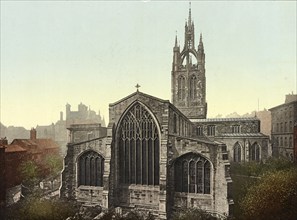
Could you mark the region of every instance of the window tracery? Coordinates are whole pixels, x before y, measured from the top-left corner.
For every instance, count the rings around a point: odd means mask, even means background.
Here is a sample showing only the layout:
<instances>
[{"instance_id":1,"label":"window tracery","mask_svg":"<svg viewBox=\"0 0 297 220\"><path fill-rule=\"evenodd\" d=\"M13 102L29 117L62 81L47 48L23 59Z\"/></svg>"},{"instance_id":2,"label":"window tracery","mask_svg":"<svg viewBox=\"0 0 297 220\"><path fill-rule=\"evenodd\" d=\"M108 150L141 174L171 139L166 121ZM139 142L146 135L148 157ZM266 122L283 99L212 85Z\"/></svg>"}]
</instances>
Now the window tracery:
<instances>
[{"instance_id":1,"label":"window tracery","mask_svg":"<svg viewBox=\"0 0 297 220\"><path fill-rule=\"evenodd\" d=\"M260 145L259 147L258 143L254 143L251 147L250 145L249 154L250 161L259 161L260 159Z\"/></svg>"},{"instance_id":2,"label":"window tracery","mask_svg":"<svg viewBox=\"0 0 297 220\"><path fill-rule=\"evenodd\" d=\"M184 76L180 76L178 79L178 100L184 100L185 98L185 78Z\"/></svg>"},{"instance_id":3,"label":"window tracery","mask_svg":"<svg viewBox=\"0 0 297 220\"><path fill-rule=\"evenodd\" d=\"M238 142L237 142L234 147L233 150L233 158L234 162L241 162L241 147Z\"/></svg>"},{"instance_id":4,"label":"window tracery","mask_svg":"<svg viewBox=\"0 0 297 220\"><path fill-rule=\"evenodd\" d=\"M124 184L159 185L159 138L157 125L149 112L140 103L136 103L124 116L119 126L119 134L118 138L119 152L120 182Z\"/></svg>"},{"instance_id":5,"label":"window tracery","mask_svg":"<svg viewBox=\"0 0 297 220\"><path fill-rule=\"evenodd\" d=\"M206 159L198 155L194 154L188 154L181 157L176 161L174 166L175 174L175 191L179 192L194 193L206 194L210 194L210 185L211 169L210 162Z\"/></svg>"},{"instance_id":6,"label":"window tracery","mask_svg":"<svg viewBox=\"0 0 297 220\"><path fill-rule=\"evenodd\" d=\"M78 186L82 185L89 186L103 186L103 182L104 164L104 158L100 155L97 153L93 151L88 151L81 155L78 160Z\"/></svg>"}]
</instances>

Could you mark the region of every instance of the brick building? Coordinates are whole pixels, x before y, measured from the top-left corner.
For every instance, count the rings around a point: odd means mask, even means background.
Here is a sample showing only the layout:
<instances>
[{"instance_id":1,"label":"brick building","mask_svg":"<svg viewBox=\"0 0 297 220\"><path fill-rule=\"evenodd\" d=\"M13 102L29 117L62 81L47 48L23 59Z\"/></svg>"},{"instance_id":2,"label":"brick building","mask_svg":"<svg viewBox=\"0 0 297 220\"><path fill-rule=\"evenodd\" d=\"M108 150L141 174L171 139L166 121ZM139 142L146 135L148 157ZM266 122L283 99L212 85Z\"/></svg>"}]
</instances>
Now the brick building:
<instances>
[{"instance_id":1,"label":"brick building","mask_svg":"<svg viewBox=\"0 0 297 220\"><path fill-rule=\"evenodd\" d=\"M30 138L28 139L14 139L11 143L10 145L16 145L26 150L29 158L27 158L37 162L41 162L47 155L52 154L59 154L59 147L57 143L51 139L47 138L37 138L37 133L36 129L32 128L30 132Z\"/></svg>"},{"instance_id":2,"label":"brick building","mask_svg":"<svg viewBox=\"0 0 297 220\"><path fill-rule=\"evenodd\" d=\"M288 94L286 96L285 103L277 106L270 109L272 117L272 126L271 131L272 135L272 152L273 156L283 156L293 161L294 155L294 126L297 121L297 94Z\"/></svg>"}]
</instances>

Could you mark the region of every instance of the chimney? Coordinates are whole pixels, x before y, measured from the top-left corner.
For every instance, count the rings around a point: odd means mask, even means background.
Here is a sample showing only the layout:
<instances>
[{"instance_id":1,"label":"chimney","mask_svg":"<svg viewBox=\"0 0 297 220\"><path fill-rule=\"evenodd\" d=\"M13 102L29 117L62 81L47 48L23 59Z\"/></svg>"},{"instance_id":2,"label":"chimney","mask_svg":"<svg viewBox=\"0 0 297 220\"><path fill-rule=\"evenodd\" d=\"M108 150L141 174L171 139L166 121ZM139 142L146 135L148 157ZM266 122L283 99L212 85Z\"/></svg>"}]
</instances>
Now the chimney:
<instances>
[{"instance_id":1,"label":"chimney","mask_svg":"<svg viewBox=\"0 0 297 220\"><path fill-rule=\"evenodd\" d=\"M8 145L8 141L6 137L2 138L0 140L0 145Z\"/></svg>"},{"instance_id":2,"label":"chimney","mask_svg":"<svg viewBox=\"0 0 297 220\"><path fill-rule=\"evenodd\" d=\"M63 121L63 113L64 112L60 111L60 121Z\"/></svg>"},{"instance_id":3,"label":"chimney","mask_svg":"<svg viewBox=\"0 0 297 220\"><path fill-rule=\"evenodd\" d=\"M30 131L30 139L32 140L36 140L36 138L37 134L36 129L32 128Z\"/></svg>"}]
</instances>

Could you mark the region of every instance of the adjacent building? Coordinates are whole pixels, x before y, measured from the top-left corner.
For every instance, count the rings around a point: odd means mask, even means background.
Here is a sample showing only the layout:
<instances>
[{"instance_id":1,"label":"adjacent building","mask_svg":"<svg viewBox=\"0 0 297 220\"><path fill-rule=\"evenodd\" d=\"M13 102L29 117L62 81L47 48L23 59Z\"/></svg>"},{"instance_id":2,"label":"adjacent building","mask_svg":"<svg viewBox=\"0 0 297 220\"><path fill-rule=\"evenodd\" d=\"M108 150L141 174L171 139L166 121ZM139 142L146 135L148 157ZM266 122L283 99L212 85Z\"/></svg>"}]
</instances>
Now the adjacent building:
<instances>
[{"instance_id":1,"label":"adjacent building","mask_svg":"<svg viewBox=\"0 0 297 220\"><path fill-rule=\"evenodd\" d=\"M294 127L297 122L297 94L288 94L286 96L285 103L269 109L271 111L272 121L271 135L272 143L272 152L273 156L278 156L276 157L282 156L292 160L294 159L294 139L296 138L294 135Z\"/></svg>"}]
</instances>

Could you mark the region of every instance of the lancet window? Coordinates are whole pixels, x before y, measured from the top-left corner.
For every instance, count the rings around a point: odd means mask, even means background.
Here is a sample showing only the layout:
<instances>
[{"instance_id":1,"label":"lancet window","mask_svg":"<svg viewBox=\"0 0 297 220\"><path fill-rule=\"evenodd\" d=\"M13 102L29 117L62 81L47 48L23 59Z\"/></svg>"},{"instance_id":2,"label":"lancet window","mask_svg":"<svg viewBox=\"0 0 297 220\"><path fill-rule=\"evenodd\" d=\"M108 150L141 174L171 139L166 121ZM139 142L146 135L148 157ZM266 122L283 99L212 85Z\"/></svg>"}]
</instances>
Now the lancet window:
<instances>
[{"instance_id":1,"label":"lancet window","mask_svg":"<svg viewBox=\"0 0 297 220\"><path fill-rule=\"evenodd\" d=\"M119 156L120 178L120 182L124 184L159 185L159 148L160 142L158 132L158 128L151 114L147 111L145 107L138 103L130 108L123 118L119 126L118 137Z\"/></svg>"},{"instance_id":2,"label":"lancet window","mask_svg":"<svg viewBox=\"0 0 297 220\"><path fill-rule=\"evenodd\" d=\"M93 186L103 186L103 182L104 164L104 158L100 155L97 153L93 151L87 151L79 157L78 162L78 185Z\"/></svg>"},{"instance_id":3,"label":"lancet window","mask_svg":"<svg viewBox=\"0 0 297 220\"><path fill-rule=\"evenodd\" d=\"M250 161L259 161L260 159L260 145L259 147L258 143L254 143L251 147L250 145L249 154Z\"/></svg>"},{"instance_id":4,"label":"lancet window","mask_svg":"<svg viewBox=\"0 0 297 220\"><path fill-rule=\"evenodd\" d=\"M241 162L241 145L240 147L239 143L236 143L233 149L233 158L234 162Z\"/></svg>"},{"instance_id":5,"label":"lancet window","mask_svg":"<svg viewBox=\"0 0 297 220\"><path fill-rule=\"evenodd\" d=\"M210 162L206 159L196 154L187 154L177 159L174 166L175 178L175 191L180 192L193 193L206 194L210 194L210 187L211 169Z\"/></svg>"},{"instance_id":6,"label":"lancet window","mask_svg":"<svg viewBox=\"0 0 297 220\"><path fill-rule=\"evenodd\" d=\"M178 100L184 100L185 98L185 78L184 76L180 76L178 79Z\"/></svg>"},{"instance_id":7,"label":"lancet window","mask_svg":"<svg viewBox=\"0 0 297 220\"><path fill-rule=\"evenodd\" d=\"M193 75L190 80L190 99L195 99L197 96L197 80L196 76Z\"/></svg>"}]
</instances>

